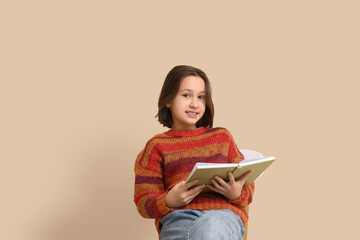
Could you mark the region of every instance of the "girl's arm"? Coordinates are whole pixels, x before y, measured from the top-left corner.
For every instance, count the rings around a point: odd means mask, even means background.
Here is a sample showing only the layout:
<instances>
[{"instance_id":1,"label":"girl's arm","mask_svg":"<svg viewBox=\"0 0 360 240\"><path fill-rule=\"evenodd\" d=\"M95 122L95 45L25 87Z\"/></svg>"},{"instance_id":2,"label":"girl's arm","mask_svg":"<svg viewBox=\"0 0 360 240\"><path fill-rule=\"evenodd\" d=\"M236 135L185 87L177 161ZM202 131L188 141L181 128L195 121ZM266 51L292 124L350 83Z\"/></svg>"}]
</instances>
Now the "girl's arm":
<instances>
[{"instance_id":1,"label":"girl's arm","mask_svg":"<svg viewBox=\"0 0 360 240\"><path fill-rule=\"evenodd\" d=\"M160 166L156 167L155 161L149 161L149 159L142 158L148 154L141 152L137 160L135 167L135 193L134 200L138 210L141 215L146 218L160 218L176 208L184 206L193 200L203 189L206 185L200 185L191 189L190 189L198 180L193 181L185 184L185 181L179 182L167 192L163 183L163 174ZM149 154L150 159L155 155ZM159 171L154 170L159 168ZM155 169L148 169L153 168Z\"/></svg>"},{"instance_id":2,"label":"girl's arm","mask_svg":"<svg viewBox=\"0 0 360 240\"><path fill-rule=\"evenodd\" d=\"M137 207L138 212L145 218L158 218L163 216L169 212L173 210L173 209L167 207L165 203L165 197L167 193L164 188L163 177L162 169L160 161L161 159L160 155L156 153L153 148L148 147L149 145L138 155L135 165L135 184L134 201Z\"/></svg>"}]
</instances>

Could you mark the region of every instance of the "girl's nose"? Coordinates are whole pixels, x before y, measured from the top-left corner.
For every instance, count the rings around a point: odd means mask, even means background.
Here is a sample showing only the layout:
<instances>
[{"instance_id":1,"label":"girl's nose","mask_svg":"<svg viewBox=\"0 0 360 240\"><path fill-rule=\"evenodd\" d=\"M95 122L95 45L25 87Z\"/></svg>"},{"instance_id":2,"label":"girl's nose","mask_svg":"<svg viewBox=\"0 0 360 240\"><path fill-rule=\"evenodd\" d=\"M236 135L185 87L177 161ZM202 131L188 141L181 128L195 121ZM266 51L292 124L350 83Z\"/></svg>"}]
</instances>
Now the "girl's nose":
<instances>
[{"instance_id":1,"label":"girl's nose","mask_svg":"<svg viewBox=\"0 0 360 240\"><path fill-rule=\"evenodd\" d=\"M197 106L198 108L198 102L197 98L192 98L190 103L190 107L196 108Z\"/></svg>"}]
</instances>

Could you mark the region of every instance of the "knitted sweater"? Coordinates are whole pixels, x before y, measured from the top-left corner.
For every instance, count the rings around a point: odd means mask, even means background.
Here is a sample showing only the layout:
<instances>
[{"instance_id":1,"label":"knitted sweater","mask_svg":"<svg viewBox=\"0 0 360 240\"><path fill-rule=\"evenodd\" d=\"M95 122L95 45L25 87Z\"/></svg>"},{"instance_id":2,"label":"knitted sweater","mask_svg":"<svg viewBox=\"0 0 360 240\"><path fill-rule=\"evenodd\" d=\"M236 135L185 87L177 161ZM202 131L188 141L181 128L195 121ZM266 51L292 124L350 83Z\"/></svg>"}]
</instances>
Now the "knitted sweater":
<instances>
[{"instance_id":1,"label":"knitted sweater","mask_svg":"<svg viewBox=\"0 0 360 240\"><path fill-rule=\"evenodd\" d=\"M223 128L205 128L201 127L190 131L176 131L170 130L164 133L156 135L148 141L145 147L139 154L136 160L135 167L135 184L134 201L140 214L146 218L154 218L158 232L160 232L160 220L168 213L177 209L195 209L202 210L229 209L239 215L246 225L248 217L244 209L251 202L254 191L254 184L243 187L241 195L238 199L231 201L219 194L214 192L206 193L201 193L188 204L180 208L170 208L166 206L164 199L168 191L178 182L186 180L196 162L223 163L237 163L243 160L243 156L239 151L229 131Z\"/></svg>"}]
</instances>

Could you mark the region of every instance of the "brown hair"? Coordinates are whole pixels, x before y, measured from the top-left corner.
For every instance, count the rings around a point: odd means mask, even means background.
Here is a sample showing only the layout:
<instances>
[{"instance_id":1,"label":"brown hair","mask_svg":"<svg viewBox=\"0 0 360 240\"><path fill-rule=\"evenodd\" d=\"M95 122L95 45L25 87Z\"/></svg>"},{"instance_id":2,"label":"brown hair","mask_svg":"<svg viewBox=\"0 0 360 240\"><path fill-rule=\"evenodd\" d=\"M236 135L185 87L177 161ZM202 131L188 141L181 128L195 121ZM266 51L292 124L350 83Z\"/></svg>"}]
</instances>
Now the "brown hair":
<instances>
[{"instance_id":1,"label":"brown hair","mask_svg":"<svg viewBox=\"0 0 360 240\"><path fill-rule=\"evenodd\" d=\"M206 107L205 112L202 118L196 123L196 127L213 127L214 107L211 96L211 89L209 80L205 73L201 70L197 68L190 66L182 65L178 65L173 68L167 75L164 82L159 98L158 105L158 114L155 116L158 117L158 121L166 127L171 128L173 124L170 108L167 107L166 104L172 101L176 95L179 89L181 82L185 77L190 76L196 76L201 78L205 81Z\"/></svg>"}]
</instances>

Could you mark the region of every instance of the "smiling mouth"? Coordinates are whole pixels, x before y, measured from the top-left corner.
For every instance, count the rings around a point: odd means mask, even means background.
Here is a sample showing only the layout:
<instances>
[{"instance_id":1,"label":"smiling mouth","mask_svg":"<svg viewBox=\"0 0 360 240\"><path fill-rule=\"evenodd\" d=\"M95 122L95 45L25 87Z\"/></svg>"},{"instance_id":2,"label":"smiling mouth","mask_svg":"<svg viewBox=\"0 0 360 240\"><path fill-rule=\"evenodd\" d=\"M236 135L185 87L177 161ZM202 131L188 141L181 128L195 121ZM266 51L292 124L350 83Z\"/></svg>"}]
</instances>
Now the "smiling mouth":
<instances>
[{"instance_id":1,"label":"smiling mouth","mask_svg":"<svg viewBox=\"0 0 360 240\"><path fill-rule=\"evenodd\" d=\"M191 116L196 116L200 113L190 111L186 111L186 115L187 114Z\"/></svg>"}]
</instances>

